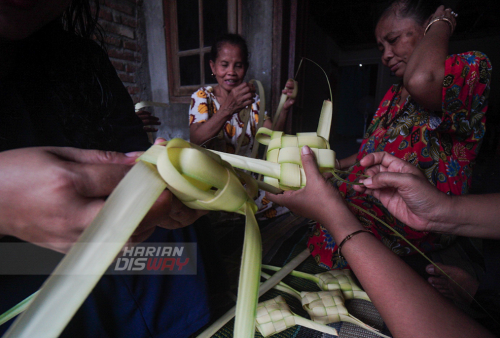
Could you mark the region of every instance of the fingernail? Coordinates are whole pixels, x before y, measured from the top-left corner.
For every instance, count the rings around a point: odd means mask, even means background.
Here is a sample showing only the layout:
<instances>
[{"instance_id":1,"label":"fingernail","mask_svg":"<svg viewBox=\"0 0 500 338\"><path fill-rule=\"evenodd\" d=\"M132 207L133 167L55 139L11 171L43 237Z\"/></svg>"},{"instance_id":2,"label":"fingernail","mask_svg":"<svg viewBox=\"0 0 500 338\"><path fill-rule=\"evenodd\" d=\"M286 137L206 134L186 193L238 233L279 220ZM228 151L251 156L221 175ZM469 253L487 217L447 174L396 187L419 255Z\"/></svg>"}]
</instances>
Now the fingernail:
<instances>
[{"instance_id":1,"label":"fingernail","mask_svg":"<svg viewBox=\"0 0 500 338\"><path fill-rule=\"evenodd\" d=\"M140 156L140 152L130 152L123 154L128 157L138 157Z\"/></svg>"},{"instance_id":2,"label":"fingernail","mask_svg":"<svg viewBox=\"0 0 500 338\"><path fill-rule=\"evenodd\" d=\"M368 178L364 179L361 183L363 183L365 185L371 185L372 183L372 178Z\"/></svg>"},{"instance_id":3,"label":"fingernail","mask_svg":"<svg viewBox=\"0 0 500 338\"><path fill-rule=\"evenodd\" d=\"M307 146L303 146L301 151L302 153L302 155L307 155L311 154L311 149Z\"/></svg>"},{"instance_id":4,"label":"fingernail","mask_svg":"<svg viewBox=\"0 0 500 338\"><path fill-rule=\"evenodd\" d=\"M431 265L426 267L426 272L432 274L433 274L435 269L434 270L434 266Z\"/></svg>"}]
</instances>

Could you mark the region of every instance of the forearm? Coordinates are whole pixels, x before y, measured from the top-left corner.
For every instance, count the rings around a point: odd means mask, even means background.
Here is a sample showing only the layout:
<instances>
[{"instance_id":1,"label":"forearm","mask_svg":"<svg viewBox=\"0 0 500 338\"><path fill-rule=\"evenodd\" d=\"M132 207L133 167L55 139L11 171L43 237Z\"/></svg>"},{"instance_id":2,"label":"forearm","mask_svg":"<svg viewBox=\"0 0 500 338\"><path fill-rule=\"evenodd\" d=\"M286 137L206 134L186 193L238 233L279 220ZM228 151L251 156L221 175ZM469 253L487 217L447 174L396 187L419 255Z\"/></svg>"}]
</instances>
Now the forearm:
<instances>
[{"instance_id":1,"label":"forearm","mask_svg":"<svg viewBox=\"0 0 500 338\"><path fill-rule=\"evenodd\" d=\"M442 85L444 77L445 65L446 58L448 54L448 47L451 31L447 22L443 21L436 21L430 28L425 36L416 47L408 62L406 70L403 79L405 87L413 98L419 103L428 108L435 110L441 110L442 92Z\"/></svg>"},{"instance_id":2,"label":"forearm","mask_svg":"<svg viewBox=\"0 0 500 338\"><path fill-rule=\"evenodd\" d=\"M462 236L484 238L493 238L500 239L500 210L498 207L500 204L500 194L487 194L483 195L474 195L452 196L452 207L447 210L441 218L443 221L452 225L453 229L452 233Z\"/></svg>"},{"instance_id":3,"label":"forearm","mask_svg":"<svg viewBox=\"0 0 500 338\"><path fill-rule=\"evenodd\" d=\"M216 136L223 127L227 120L227 117L215 114L205 122L201 123L195 123L191 124L190 129L190 141L195 144L200 145Z\"/></svg>"},{"instance_id":4,"label":"forearm","mask_svg":"<svg viewBox=\"0 0 500 338\"><path fill-rule=\"evenodd\" d=\"M282 113L279 115L277 121L274 123L274 121L272 122L269 120L272 123L270 124L275 123L273 124L275 125L273 130L278 131L284 131L287 117L288 115L288 109L283 109Z\"/></svg>"},{"instance_id":5,"label":"forearm","mask_svg":"<svg viewBox=\"0 0 500 338\"><path fill-rule=\"evenodd\" d=\"M394 337L443 337L454 336L491 337L489 333L475 322L454 308L452 304L439 295L431 286L398 257L389 250L373 235L366 233L361 233L348 240L342 247L342 254L349 263L357 277L389 328ZM334 237L336 242L340 243L349 233L363 228L352 214L348 214L339 207L335 207L332 213L331 220L324 225Z\"/></svg>"},{"instance_id":6,"label":"forearm","mask_svg":"<svg viewBox=\"0 0 500 338\"><path fill-rule=\"evenodd\" d=\"M358 154L356 153L346 158L339 160L340 168L338 169L342 170L346 169L350 167L355 164L356 160Z\"/></svg>"}]
</instances>

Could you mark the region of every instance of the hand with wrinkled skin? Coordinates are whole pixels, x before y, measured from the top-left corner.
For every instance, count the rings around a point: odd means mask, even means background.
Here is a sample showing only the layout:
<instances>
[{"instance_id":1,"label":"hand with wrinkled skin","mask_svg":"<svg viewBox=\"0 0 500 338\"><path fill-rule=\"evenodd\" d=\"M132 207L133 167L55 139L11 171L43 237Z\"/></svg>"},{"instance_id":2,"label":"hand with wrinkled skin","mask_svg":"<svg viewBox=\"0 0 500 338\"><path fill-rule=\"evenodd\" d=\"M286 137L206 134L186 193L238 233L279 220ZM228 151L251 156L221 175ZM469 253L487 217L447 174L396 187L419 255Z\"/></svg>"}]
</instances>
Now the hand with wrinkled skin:
<instances>
[{"instance_id":1,"label":"hand with wrinkled skin","mask_svg":"<svg viewBox=\"0 0 500 338\"><path fill-rule=\"evenodd\" d=\"M255 101L255 87L251 84L244 82L239 85L230 91L225 98L222 98L221 106L218 113L222 113L229 120L233 114L238 113L245 107L250 107Z\"/></svg>"},{"instance_id":2,"label":"hand with wrinkled skin","mask_svg":"<svg viewBox=\"0 0 500 338\"><path fill-rule=\"evenodd\" d=\"M208 213L208 211L204 210L191 209L186 206L174 195L169 190L165 190L153 205L132 236L127 243L138 243L147 239L154 231L156 226L172 230L181 228L192 224L200 217ZM141 151L127 153L127 155L132 157L137 158L144 153ZM154 145L164 144L167 140L161 137L155 139Z\"/></svg>"},{"instance_id":3,"label":"hand with wrinkled skin","mask_svg":"<svg viewBox=\"0 0 500 338\"><path fill-rule=\"evenodd\" d=\"M136 112L136 114L141 120L144 126L143 127L144 131L149 132L154 132L158 131L158 129L152 126L158 125L162 125L158 117L154 116L151 112L140 110Z\"/></svg>"},{"instance_id":4,"label":"hand with wrinkled skin","mask_svg":"<svg viewBox=\"0 0 500 338\"><path fill-rule=\"evenodd\" d=\"M373 235L366 233L360 233L344 243L342 252L359 281L381 315L394 337L444 337L460 335L470 336L493 337L486 330L442 297L410 267L392 252ZM320 221L338 244L349 235L363 227L342 201L340 195L333 186L329 185L319 171L309 148L303 146L302 161L307 179L306 186L299 191L287 191L281 195L266 194L273 202L283 204L300 215ZM418 325L415 324L415 317L419 318ZM410 303L410 311L407 310Z\"/></svg>"},{"instance_id":5,"label":"hand with wrinkled skin","mask_svg":"<svg viewBox=\"0 0 500 338\"><path fill-rule=\"evenodd\" d=\"M136 158L113 152L109 152L71 148L41 147L37 148L25 148L6 151L0 153L0 225L0 234L8 235L61 252L67 252L83 231L92 221L104 204L105 199L134 164Z\"/></svg>"},{"instance_id":6,"label":"hand with wrinkled skin","mask_svg":"<svg viewBox=\"0 0 500 338\"><path fill-rule=\"evenodd\" d=\"M243 108L247 107L251 108L251 106L254 102L255 94L255 89L253 85L248 83L243 82L228 93L226 93L218 86L215 87L215 94L220 105L220 107L216 113L204 123L193 123L190 127L190 141L195 144L201 145L216 136L228 121L232 118L233 114L239 113Z\"/></svg>"},{"instance_id":7,"label":"hand with wrinkled skin","mask_svg":"<svg viewBox=\"0 0 500 338\"><path fill-rule=\"evenodd\" d=\"M290 78L285 85L285 89L282 90L282 94L286 94L288 97L283 106L283 109L275 124L274 129L272 128L273 122L269 119L265 120L263 126L266 128L275 130L276 131L284 131L286 122L290 109L295 102L295 98L291 98L295 87L295 82Z\"/></svg>"},{"instance_id":8,"label":"hand with wrinkled skin","mask_svg":"<svg viewBox=\"0 0 500 338\"><path fill-rule=\"evenodd\" d=\"M294 90L294 87L295 85L293 80L289 79L286 84L285 87L285 88L282 92L282 94L286 94L288 97L288 98L283 106L283 108L284 112L288 112L289 108L295 103L295 98L291 98L291 96Z\"/></svg>"},{"instance_id":9,"label":"hand with wrinkled skin","mask_svg":"<svg viewBox=\"0 0 500 338\"><path fill-rule=\"evenodd\" d=\"M307 180L305 187L299 190L290 190L286 191L282 194L275 195L270 193L266 193L266 197L275 203L285 206L294 213L307 218L313 219L321 223L326 223L330 220L332 205L337 205L348 211L344 201L335 187L327 181L331 174L327 174L323 175L319 172L314 155L308 146L303 146L301 157Z\"/></svg>"},{"instance_id":10,"label":"hand with wrinkled skin","mask_svg":"<svg viewBox=\"0 0 500 338\"><path fill-rule=\"evenodd\" d=\"M500 238L500 229L498 225L500 194L450 196L438 190L428 182L419 169L407 162L384 152L368 154L360 161L361 165L369 168L364 172L371 178L360 180L365 186L353 186L356 191L372 195L378 199L396 218L415 229L421 231L428 231L446 233L479 238Z\"/></svg>"},{"instance_id":11,"label":"hand with wrinkled skin","mask_svg":"<svg viewBox=\"0 0 500 338\"><path fill-rule=\"evenodd\" d=\"M429 23L435 19L440 18L445 18L451 21L451 26L445 21L444 23L448 26L450 34L451 35L452 35L455 29L457 24L455 16L451 14L452 10L451 8L444 8L446 7L442 5L437 8L437 9L434 14L430 17ZM431 28L434 24L429 27L429 32Z\"/></svg>"},{"instance_id":12,"label":"hand with wrinkled skin","mask_svg":"<svg viewBox=\"0 0 500 338\"><path fill-rule=\"evenodd\" d=\"M391 214L404 223L419 231L446 232L446 225L438 223L445 208L450 208L451 198L431 185L418 168L407 162L385 152L379 152L366 155L359 164L368 168L365 172L370 178L359 180L365 186L353 186L356 191L375 196L388 209Z\"/></svg>"},{"instance_id":13,"label":"hand with wrinkled skin","mask_svg":"<svg viewBox=\"0 0 500 338\"><path fill-rule=\"evenodd\" d=\"M18 149L0 152L0 234L12 236L57 251L65 253L89 225L103 206L107 197L135 163L138 153L125 154L93 150L84 150L73 148L39 147ZM154 230L156 226L173 229L188 225L202 215L204 211L194 211L186 207L169 192L164 191L139 226L132 237L132 241L146 239Z\"/></svg>"},{"instance_id":14,"label":"hand with wrinkled skin","mask_svg":"<svg viewBox=\"0 0 500 338\"><path fill-rule=\"evenodd\" d=\"M200 217L208 213L206 210L191 209L185 205L174 195L169 190L165 190L159 197L134 233L129 242L135 243L144 241L146 239L154 232L156 226L171 230L181 228L192 224ZM154 146L166 142L166 139L160 137L155 139ZM129 153L126 155L138 157L144 152L135 152L133 153Z\"/></svg>"},{"instance_id":15,"label":"hand with wrinkled skin","mask_svg":"<svg viewBox=\"0 0 500 338\"><path fill-rule=\"evenodd\" d=\"M142 221L130 239L128 243L138 243L147 239L154 231L157 226L163 228L172 230L181 228L192 224L200 217L209 212L205 210L190 209L186 206L176 197L169 190L165 190L159 197L148 213Z\"/></svg>"}]
</instances>

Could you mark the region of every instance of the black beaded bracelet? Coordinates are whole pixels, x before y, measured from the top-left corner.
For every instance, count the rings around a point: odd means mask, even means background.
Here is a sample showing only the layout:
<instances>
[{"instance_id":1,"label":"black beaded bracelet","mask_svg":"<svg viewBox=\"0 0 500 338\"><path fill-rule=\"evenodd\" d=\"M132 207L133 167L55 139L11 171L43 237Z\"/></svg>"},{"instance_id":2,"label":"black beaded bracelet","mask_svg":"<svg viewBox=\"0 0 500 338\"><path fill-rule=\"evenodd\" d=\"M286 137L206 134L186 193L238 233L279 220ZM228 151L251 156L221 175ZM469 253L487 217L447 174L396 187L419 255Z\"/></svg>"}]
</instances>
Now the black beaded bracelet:
<instances>
[{"instance_id":1,"label":"black beaded bracelet","mask_svg":"<svg viewBox=\"0 0 500 338\"><path fill-rule=\"evenodd\" d=\"M364 229L362 230L358 230L346 236L342 242L338 245L338 256L340 261L344 261L345 259L341 254L341 249L344 244L353 237L358 234L361 233L365 232L373 234L373 232L369 230Z\"/></svg>"}]
</instances>

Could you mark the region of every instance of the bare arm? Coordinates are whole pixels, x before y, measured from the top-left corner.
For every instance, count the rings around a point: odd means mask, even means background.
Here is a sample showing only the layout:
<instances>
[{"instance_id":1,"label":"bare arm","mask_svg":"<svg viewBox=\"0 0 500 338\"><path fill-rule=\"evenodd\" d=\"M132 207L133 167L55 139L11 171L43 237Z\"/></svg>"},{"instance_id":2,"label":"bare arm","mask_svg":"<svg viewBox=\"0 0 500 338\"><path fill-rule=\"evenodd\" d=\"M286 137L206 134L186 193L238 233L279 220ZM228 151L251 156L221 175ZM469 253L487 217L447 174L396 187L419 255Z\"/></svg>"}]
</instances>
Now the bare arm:
<instances>
[{"instance_id":1,"label":"bare arm","mask_svg":"<svg viewBox=\"0 0 500 338\"><path fill-rule=\"evenodd\" d=\"M153 126L160 125L161 125L161 123L158 117L154 116L151 112L141 110L136 112L137 115L141 120L144 126L143 127L144 131L149 132L155 132L159 130Z\"/></svg>"},{"instance_id":2,"label":"bare arm","mask_svg":"<svg viewBox=\"0 0 500 338\"><path fill-rule=\"evenodd\" d=\"M217 135L223 127L227 120L229 120L233 114L237 113L247 106L251 106L254 101L255 92L255 88L247 83L242 83L231 91L227 96L217 112L205 122L201 123L193 123L190 127L190 141L195 144L200 145Z\"/></svg>"},{"instance_id":3,"label":"bare arm","mask_svg":"<svg viewBox=\"0 0 500 338\"><path fill-rule=\"evenodd\" d=\"M344 170L350 167L355 164L358 153L354 153L354 154L346 158L339 160L339 165L341 166L337 169Z\"/></svg>"},{"instance_id":4,"label":"bare arm","mask_svg":"<svg viewBox=\"0 0 500 338\"><path fill-rule=\"evenodd\" d=\"M423 106L433 110L440 111L442 108L442 90L445 68L445 61L448 54L448 47L449 39L453 32L449 24L445 21L437 21L431 25L427 33L415 48L408 62L403 79L405 87L414 99ZM440 6L433 15L431 19L444 15L447 18L452 21L453 25L457 25L454 16L450 14L450 9L445 10L444 6Z\"/></svg>"},{"instance_id":5,"label":"bare arm","mask_svg":"<svg viewBox=\"0 0 500 338\"><path fill-rule=\"evenodd\" d=\"M420 277L406 264L372 235L367 233L360 233L345 243L341 251L353 269L358 279L378 310L394 337L450 337L454 336L493 337L490 333L476 322L458 310ZM363 228L356 218L348 209L337 190L327 182L319 172L315 164L313 154L304 146L302 160L307 178L306 188L296 191L287 191L281 195L266 194L269 199L288 208L296 213L320 221L339 244L347 235Z\"/></svg>"},{"instance_id":6,"label":"bare arm","mask_svg":"<svg viewBox=\"0 0 500 338\"><path fill-rule=\"evenodd\" d=\"M140 153L129 153L128 156L121 153L56 147L39 147L18 149L0 152L0 224L0 234L12 236L60 252L66 252L88 226L105 203L106 198L130 169ZM161 194L130 240L141 241L150 236L156 226L173 229L188 225L204 213L188 209L167 190Z\"/></svg>"},{"instance_id":7,"label":"bare arm","mask_svg":"<svg viewBox=\"0 0 500 338\"><path fill-rule=\"evenodd\" d=\"M433 287L372 235L365 233L361 233L345 243L342 249L342 253L353 269L358 279L389 328L394 337L451 337L455 336L472 337L494 337L488 331L462 312L455 308L453 304L437 293ZM356 221L354 218L333 221L325 225L337 242L342 240L345 233L341 235L336 235L340 229L345 229L346 223Z\"/></svg>"},{"instance_id":8,"label":"bare arm","mask_svg":"<svg viewBox=\"0 0 500 338\"><path fill-rule=\"evenodd\" d=\"M452 196L454 208L449 210L447 216L448 221L456 225L452 233L465 236L484 238L495 238L500 239L500 226L499 222L500 216L500 210L498 207L500 204L500 193L494 194L476 195Z\"/></svg>"},{"instance_id":9,"label":"bare arm","mask_svg":"<svg viewBox=\"0 0 500 338\"><path fill-rule=\"evenodd\" d=\"M227 120L231 117L232 113L227 109L223 110L221 106L218 112L205 122L199 123L194 123L190 125L190 141L195 144L200 145L207 141L216 136L223 127Z\"/></svg>"},{"instance_id":10,"label":"bare arm","mask_svg":"<svg viewBox=\"0 0 500 338\"><path fill-rule=\"evenodd\" d=\"M498 222L500 215L500 194L450 196L438 190L428 182L419 169L407 162L384 152L370 154L363 158L359 163L368 168L365 173L372 177L362 181L365 187L359 186L353 187L357 191L372 195L381 201L392 214L401 221L420 231L428 231L453 234L470 237L489 238L500 238L500 226Z\"/></svg>"},{"instance_id":11,"label":"bare arm","mask_svg":"<svg viewBox=\"0 0 500 338\"><path fill-rule=\"evenodd\" d=\"M284 89L281 93L288 96L288 97L283 106L283 109L275 124L274 130L279 131L284 131L286 122L290 109L295 102L295 97L293 97L293 93L295 88L295 84L293 80L289 79L286 84ZM272 120L265 120L264 127L269 128L267 129L272 129Z\"/></svg>"}]
</instances>

